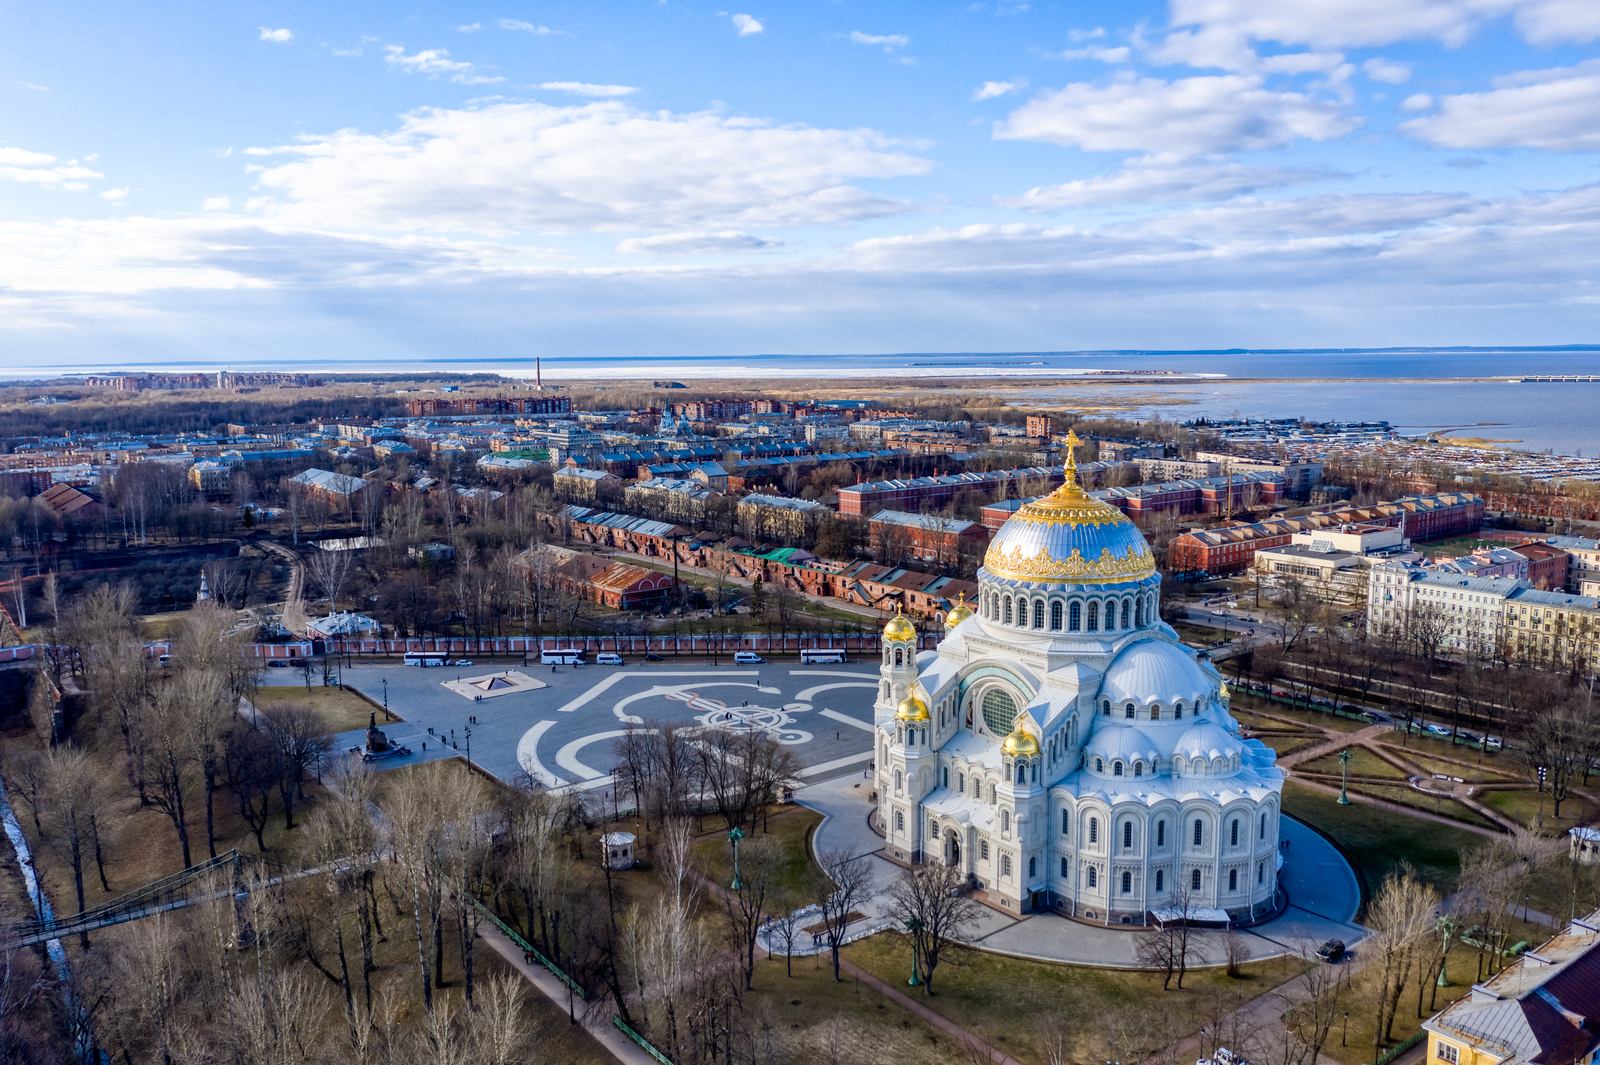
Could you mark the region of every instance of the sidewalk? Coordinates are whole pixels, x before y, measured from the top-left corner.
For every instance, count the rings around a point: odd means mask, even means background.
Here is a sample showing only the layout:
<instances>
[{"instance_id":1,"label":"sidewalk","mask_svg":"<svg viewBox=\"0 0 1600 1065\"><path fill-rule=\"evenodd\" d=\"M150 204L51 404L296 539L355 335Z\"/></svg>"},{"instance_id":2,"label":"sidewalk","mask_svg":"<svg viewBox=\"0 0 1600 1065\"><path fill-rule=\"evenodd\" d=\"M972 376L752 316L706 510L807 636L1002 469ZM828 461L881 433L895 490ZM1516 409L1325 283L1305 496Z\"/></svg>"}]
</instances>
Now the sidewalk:
<instances>
[{"instance_id":1,"label":"sidewalk","mask_svg":"<svg viewBox=\"0 0 1600 1065\"><path fill-rule=\"evenodd\" d=\"M568 989L540 964L526 962L522 951L499 929L486 920L479 928L479 937L489 945L540 992L564 1011L568 1008ZM585 1004L580 1000L577 1004L578 1023L615 1058L626 1065L660 1065L655 1060L611 1023L609 1011L601 1018L585 1018L583 1010Z\"/></svg>"}]
</instances>

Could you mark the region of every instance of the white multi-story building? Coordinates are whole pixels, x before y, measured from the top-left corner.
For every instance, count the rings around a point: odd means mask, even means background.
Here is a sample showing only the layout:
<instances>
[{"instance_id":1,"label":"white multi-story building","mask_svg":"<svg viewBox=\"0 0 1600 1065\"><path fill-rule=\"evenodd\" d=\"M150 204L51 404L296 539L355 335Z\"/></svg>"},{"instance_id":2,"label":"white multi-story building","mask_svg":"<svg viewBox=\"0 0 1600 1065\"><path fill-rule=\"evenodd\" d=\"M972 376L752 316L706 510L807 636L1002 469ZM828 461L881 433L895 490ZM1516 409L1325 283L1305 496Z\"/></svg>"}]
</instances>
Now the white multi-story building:
<instances>
[{"instance_id":1,"label":"white multi-story building","mask_svg":"<svg viewBox=\"0 0 1600 1065\"><path fill-rule=\"evenodd\" d=\"M1502 637L1505 600L1528 588L1527 581L1508 577L1472 577L1401 562L1376 565L1370 570L1367 603L1368 630L1374 633L1403 629L1418 622L1414 611L1426 611L1435 616L1443 648L1483 655L1497 650Z\"/></svg>"},{"instance_id":2,"label":"white multi-story building","mask_svg":"<svg viewBox=\"0 0 1600 1065\"><path fill-rule=\"evenodd\" d=\"M1143 924L1147 914L1179 909L1240 918L1270 910L1276 893L1282 775L1269 748L1241 737L1221 675L1182 643L1157 614L1159 578L1148 544L1126 515L1080 490L1069 450L1067 482L1054 493L1023 507L998 530L979 572L979 609L952 609L938 649L917 653L913 626L897 616L885 629L880 689L876 704L878 819L889 857L908 862L936 861L959 866L995 904L1019 913L1048 908L1108 923Z\"/></svg>"}]
</instances>

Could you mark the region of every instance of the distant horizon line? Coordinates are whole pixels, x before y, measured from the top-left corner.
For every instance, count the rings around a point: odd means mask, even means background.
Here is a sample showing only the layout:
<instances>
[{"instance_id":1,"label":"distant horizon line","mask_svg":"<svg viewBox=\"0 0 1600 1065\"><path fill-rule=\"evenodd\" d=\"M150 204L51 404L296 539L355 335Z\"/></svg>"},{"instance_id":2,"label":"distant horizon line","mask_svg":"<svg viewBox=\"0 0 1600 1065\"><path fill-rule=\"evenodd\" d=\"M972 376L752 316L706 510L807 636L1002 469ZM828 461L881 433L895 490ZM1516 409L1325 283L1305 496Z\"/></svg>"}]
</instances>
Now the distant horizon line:
<instances>
[{"instance_id":1,"label":"distant horizon line","mask_svg":"<svg viewBox=\"0 0 1600 1065\"><path fill-rule=\"evenodd\" d=\"M675 363L786 359L866 359L881 360L905 358L948 360L978 357L996 358L1083 357L1114 358L1247 355L1286 356L1313 354L1373 355L1423 353L1526 354L1600 351L1600 342L1557 345L1408 345L1377 347L1251 347L1086 349L1021 351L895 352L769 352L749 354L659 355L548 355L469 357L431 357L408 359L374 356L370 370L363 359L342 360L342 368L330 369L326 360L311 363L304 359L260 359L229 363L216 360L182 359L157 364L141 360L122 363L75 363L72 369L32 368L12 371L0 369L0 377L17 378L93 376L100 373L167 372L206 368L206 372L280 366L307 367L326 377L368 375L387 366L386 376L395 374L393 368L466 365L525 366L540 360L563 366L584 362L607 364L630 362L666 367Z\"/></svg>"}]
</instances>

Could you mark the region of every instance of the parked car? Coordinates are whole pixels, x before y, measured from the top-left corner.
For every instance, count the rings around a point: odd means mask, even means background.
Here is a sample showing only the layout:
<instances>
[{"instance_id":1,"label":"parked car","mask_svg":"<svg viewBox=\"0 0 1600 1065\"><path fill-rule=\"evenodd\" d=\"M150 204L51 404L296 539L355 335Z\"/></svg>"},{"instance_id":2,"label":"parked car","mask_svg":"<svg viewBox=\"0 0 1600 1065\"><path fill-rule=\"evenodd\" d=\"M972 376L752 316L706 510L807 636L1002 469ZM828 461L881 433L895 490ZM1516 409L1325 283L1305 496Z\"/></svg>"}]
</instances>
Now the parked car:
<instances>
[{"instance_id":1,"label":"parked car","mask_svg":"<svg viewBox=\"0 0 1600 1065\"><path fill-rule=\"evenodd\" d=\"M1431 734L1436 736L1447 737L1451 735L1450 730L1439 725L1430 723L1425 726L1427 731Z\"/></svg>"},{"instance_id":2,"label":"parked car","mask_svg":"<svg viewBox=\"0 0 1600 1065\"><path fill-rule=\"evenodd\" d=\"M474 664L472 660L468 659L458 659L454 664L458 666L471 666Z\"/></svg>"},{"instance_id":3,"label":"parked car","mask_svg":"<svg viewBox=\"0 0 1600 1065\"><path fill-rule=\"evenodd\" d=\"M644 655L644 660L647 662L660 662L663 660L661 655L656 653L651 652Z\"/></svg>"},{"instance_id":4,"label":"parked car","mask_svg":"<svg viewBox=\"0 0 1600 1065\"><path fill-rule=\"evenodd\" d=\"M1499 738L1491 737L1487 737L1484 742L1487 748L1499 750L1503 748L1503 743Z\"/></svg>"},{"instance_id":5,"label":"parked car","mask_svg":"<svg viewBox=\"0 0 1600 1065\"><path fill-rule=\"evenodd\" d=\"M267 661L267 666L270 668L287 668L287 663L280 660L272 659Z\"/></svg>"},{"instance_id":6,"label":"parked car","mask_svg":"<svg viewBox=\"0 0 1600 1065\"><path fill-rule=\"evenodd\" d=\"M1329 939L1316 952L1318 957L1326 962L1336 962L1346 954L1346 947L1343 941L1335 939Z\"/></svg>"}]
</instances>

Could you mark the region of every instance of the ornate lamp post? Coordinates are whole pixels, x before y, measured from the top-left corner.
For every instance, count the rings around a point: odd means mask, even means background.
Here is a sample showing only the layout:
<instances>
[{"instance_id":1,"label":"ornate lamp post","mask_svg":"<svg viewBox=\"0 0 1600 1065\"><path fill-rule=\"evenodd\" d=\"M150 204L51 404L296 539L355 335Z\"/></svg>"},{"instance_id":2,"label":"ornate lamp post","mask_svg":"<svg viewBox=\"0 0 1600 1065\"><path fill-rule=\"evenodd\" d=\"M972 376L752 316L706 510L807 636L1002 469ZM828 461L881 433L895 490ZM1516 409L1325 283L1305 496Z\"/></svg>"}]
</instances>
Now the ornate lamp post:
<instances>
[{"instance_id":1,"label":"ornate lamp post","mask_svg":"<svg viewBox=\"0 0 1600 1065\"><path fill-rule=\"evenodd\" d=\"M913 917L905 922L905 926L912 939L912 970L908 986L921 986L923 982L919 974L919 954L917 942L915 936L922 926L920 919Z\"/></svg>"},{"instance_id":2,"label":"ornate lamp post","mask_svg":"<svg viewBox=\"0 0 1600 1065\"><path fill-rule=\"evenodd\" d=\"M741 890L741 885L738 868L738 850L739 842L744 838L744 834L740 828L736 826L728 832L728 838L732 847L734 876L731 889L736 891Z\"/></svg>"},{"instance_id":3,"label":"ornate lamp post","mask_svg":"<svg viewBox=\"0 0 1600 1065\"><path fill-rule=\"evenodd\" d=\"M1337 756L1341 766L1341 793L1337 802L1342 805L1350 805L1347 793L1348 765L1354 756L1348 748L1339 752Z\"/></svg>"}]
</instances>

